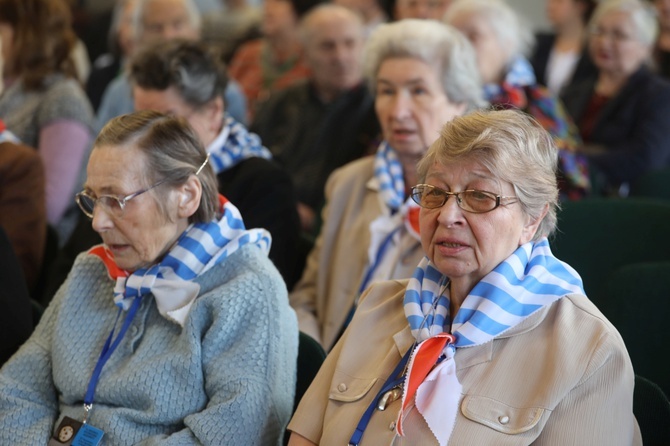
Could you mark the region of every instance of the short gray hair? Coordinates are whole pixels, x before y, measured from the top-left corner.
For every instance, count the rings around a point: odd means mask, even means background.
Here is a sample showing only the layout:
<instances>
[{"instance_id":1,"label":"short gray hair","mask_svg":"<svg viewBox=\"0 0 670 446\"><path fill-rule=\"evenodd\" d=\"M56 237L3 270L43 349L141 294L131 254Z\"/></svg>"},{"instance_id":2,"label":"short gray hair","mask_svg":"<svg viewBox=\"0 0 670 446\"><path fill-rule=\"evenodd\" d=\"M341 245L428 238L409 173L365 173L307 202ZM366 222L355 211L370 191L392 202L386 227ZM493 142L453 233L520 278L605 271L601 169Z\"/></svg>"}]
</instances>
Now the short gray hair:
<instances>
[{"instance_id":1,"label":"short gray hair","mask_svg":"<svg viewBox=\"0 0 670 446\"><path fill-rule=\"evenodd\" d=\"M547 204L549 209L539 226L533 241L552 234L556 229L559 192L557 182L558 149L549 133L533 118L527 114L516 110L489 110L476 112L456 118L444 125L439 137L431 146L425 156L418 164L417 171L420 181L424 182L430 168L436 162L447 165L451 162L463 160L474 160L482 164L500 181L511 183L524 213L534 219L538 218Z\"/></svg>"},{"instance_id":2,"label":"short gray hair","mask_svg":"<svg viewBox=\"0 0 670 446\"><path fill-rule=\"evenodd\" d=\"M450 6L443 20L447 23L451 23L458 16L463 13L471 14L475 14L486 19L502 44L503 48L509 48L508 61L518 55L523 55L528 56L534 43L534 37L530 27L504 0L455 0Z\"/></svg>"},{"instance_id":3,"label":"short gray hair","mask_svg":"<svg viewBox=\"0 0 670 446\"><path fill-rule=\"evenodd\" d=\"M589 23L589 29L593 30L604 16L613 12L624 12L631 21L635 29L638 40L650 49L656 41L659 28L656 13L653 6L638 0L601 0L595 10Z\"/></svg>"},{"instance_id":4,"label":"short gray hair","mask_svg":"<svg viewBox=\"0 0 670 446\"><path fill-rule=\"evenodd\" d=\"M120 147L132 145L145 154L147 160L146 185L162 180L174 188L183 184L208 160L208 155L198 137L185 119L178 117L164 115L155 111L145 110L119 116L109 121L102 129L95 141L94 147ZM217 178L210 165L205 165L197 176L202 186L202 193L198 210L189 220L192 223L209 222L216 216L219 207ZM165 192L161 193L161 187L148 192L157 195L157 203L162 214L168 221L174 221L174 216L168 215L165 205Z\"/></svg>"},{"instance_id":5,"label":"short gray hair","mask_svg":"<svg viewBox=\"0 0 670 446\"><path fill-rule=\"evenodd\" d=\"M400 21L381 25L371 35L366 46L364 72L374 92L379 68L386 59L407 57L420 60L435 68L445 93L450 101L456 103L466 103L468 112L488 105L483 98L481 79L478 71L474 49L464 36L451 26L433 20L405 19Z\"/></svg>"},{"instance_id":6,"label":"short gray hair","mask_svg":"<svg viewBox=\"0 0 670 446\"><path fill-rule=\"evenodd\" d=\"M136 41L141 40L144 33L144 22L143 20L147 4L154 1L161 1L159 0L139 0L134 10L132 22L133 24L133 34ZM194 0L182 0L183 3L187 11L189 20L193 28L199 30L201 29L201 24L202 18L200 13Z\"/></svg>"}]
</instances>

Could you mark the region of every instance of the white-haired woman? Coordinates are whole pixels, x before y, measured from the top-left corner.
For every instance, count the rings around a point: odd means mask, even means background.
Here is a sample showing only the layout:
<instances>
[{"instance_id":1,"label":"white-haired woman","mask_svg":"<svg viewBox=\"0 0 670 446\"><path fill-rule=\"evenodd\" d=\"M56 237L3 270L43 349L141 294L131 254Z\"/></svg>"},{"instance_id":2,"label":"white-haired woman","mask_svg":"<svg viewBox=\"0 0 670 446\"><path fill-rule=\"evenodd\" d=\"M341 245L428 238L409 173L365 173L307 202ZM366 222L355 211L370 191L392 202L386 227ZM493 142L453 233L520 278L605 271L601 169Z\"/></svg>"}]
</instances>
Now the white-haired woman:
<instances>
[{"instance_id":1,"label":"white-haired woman","mask_svg":"<svg viewBox=\"0 0 670 446\"><path fill-rule=\"evenodd\" d=\"M670 166L670 138L666 135L670 124L670 85L655 74L649 68L658 28L656 18L650 5L638 0L611 0L598 4L590 23L590 48L591 56L598 70L597 76L567 88L562 95L567 109L579 127L592 168L599 187L605 193L625 193L627 184L650 170Z\"/></svg>"},{"instance_id":2,"label":"white-haired woman","mask_svg":"<svg viewBox=\"0 0 670 446\"><path fill-rule=\"evenodd\" d=\"M57 445L70 444L145 445L168 444L195 445L233 444L280 445L293 406L298 337L296 318L288 303L285 284L267 256L271 238L265 229L246 229L238 209L218 192L212 159L187 121L150 110L114 117L97 136L88 164L85 186L75 199L104 242L81 254L29 339L0 370L0 430L3 444Z\"/></svg>"},{"instance_id":3,"label":"white-haired woman","mask_svg":"<svg viewBox=\"0 0 670 446\"><path fill-rule=\"evenodd\" d=\"M584 294L579 274L552 255L547 238L555 229L558 192L556 177L557 151L550 137L535 120L515 110L474 112L447 123L418 167L418 185L412 188L412 197L421 207L419 219L424 256L410 280L378 282L367 290L351 323L326 360L299 405L290 424L291 446L334 445L637 445L642 443L632 410L634 372L621 336Z\"/></svg>"},{"instance_id":4,"label":"white-haired woman","mask_svg":"<svg viewBox=\"0 0 670 446\"><path fill-rule=\"evenodd\" d=\"M444 21L462 31L473 45L476 51L478 64L484 86L485 98L498 108L517 108L535 117L552 136L557 144L561 161L558 174L560 179L559 187L562 193L562 198L578 198L586 194L589 189L588 167L585 159L575 153L581 143L577 129L558 98L547 89L537 83L532 67L525 57L533 40L529 27L524 25L515 11L502 0L454 0L447 12Z\"/></svg>"},{"instance_id":5,"label":"white-haired woman","mask_svg":"<svg viewBox=\"0 0 670 446\"><path fill-rule=\"evenodd\" d=\"M325 187L326 205L323 212L323 225L315 246L308 258L305 271L290 296L291 305L297 310L301 329L315 338L328 350L333 346L355 307L358 296L376 279L408 278L421 254L416 223L418 209L409 197L409 190L417 181L416 163L439 134L439 130L444 123L484 104L473 51L466 39L455 30L438 22L413 19L382 25L373 33L366 47L365 72L375 96L375 107L384 138L374 157L366 157L348 164L332 173Z\"/></svg>"}]
</instances>

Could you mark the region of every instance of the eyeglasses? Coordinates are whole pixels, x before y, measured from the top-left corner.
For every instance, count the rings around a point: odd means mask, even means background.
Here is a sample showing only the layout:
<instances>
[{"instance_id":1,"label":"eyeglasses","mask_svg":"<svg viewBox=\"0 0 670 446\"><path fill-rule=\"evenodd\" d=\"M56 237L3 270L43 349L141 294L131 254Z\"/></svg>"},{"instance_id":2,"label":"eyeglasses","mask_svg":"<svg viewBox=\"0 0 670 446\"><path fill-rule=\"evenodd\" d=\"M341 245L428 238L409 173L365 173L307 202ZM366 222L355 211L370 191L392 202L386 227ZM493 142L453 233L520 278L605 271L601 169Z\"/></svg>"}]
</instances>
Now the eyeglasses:
<instances>
[{"instance_id":1,"label":"eyeglasses","mask_svg":"<svg viewBox=\"0 0 670 446\"><path fill-rule=\"evenodd\" d=\"M588 30L593 37L602 38L607 38L613 40L614 42L621 43L629 41L635 39L623 31L618 29L610 30L606 30L599 27L592 27Z\"/></svg>"},{"instance_id":2,"label":"eyeglasses","mask_svg":"<svg viewBox=\"0 0 670 446\"><path fill-rule=\"evenodd\" d=\"M117 217L121 216L128 201L162 184L168 180L164 179L147 188L136 192L135 192L124 197L120 197L111 195L102 195L96 198L92 197L88 192L84 191L80 192L75 195L76 202L87 217L92 218L95 206L99 204L108 212Z\"/></svg>"},{"instance_id":3,"label":"eyeglasses","mask_svg":"<svg viewBox=\"0 0 670 446\"><path fill-rule=\"evenodd\" d=\"M467 190L459 192L450 192L434 186L426 184L420 184L413 187L411 193L412 199L423 208L432 209L443 207L451 196L455 196L458 206L465 211L473 213L485 213L493 210L502 205L511 204L517 201L517 197L513 197L497 195L491 192L476 190ZM503 203L504 200L514 200L507 203Z\"/></svg>"}]
</instances>

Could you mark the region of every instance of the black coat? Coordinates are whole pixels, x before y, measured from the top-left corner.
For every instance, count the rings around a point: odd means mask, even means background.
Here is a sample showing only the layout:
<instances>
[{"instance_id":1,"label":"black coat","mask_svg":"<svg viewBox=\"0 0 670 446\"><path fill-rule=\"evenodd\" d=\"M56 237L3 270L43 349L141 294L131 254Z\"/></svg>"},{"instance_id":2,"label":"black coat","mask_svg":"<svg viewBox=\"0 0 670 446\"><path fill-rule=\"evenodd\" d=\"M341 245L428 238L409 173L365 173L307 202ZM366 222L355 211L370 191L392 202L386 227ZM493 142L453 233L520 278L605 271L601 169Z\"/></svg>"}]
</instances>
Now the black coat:
<instances>
[{"instance_id":1,"label":"black coat","mask_svg":"<svg viewBox=\"0 0 670 446\"><path fill-rule=\"evenodd\" d=\"M645 172L663 167L670 166L670 83L651 72L648 68L642 67L630 77L628 81L616 96L610 99L601 110L596 120L589 138L586 142L601 145L607 149L605 153L589 157L591 163L604 173L609 183L614 186L634 180ZM579 126L595 89L596 76L566 88L561 96L566 109Z\"/></svg>"}]
</instances>

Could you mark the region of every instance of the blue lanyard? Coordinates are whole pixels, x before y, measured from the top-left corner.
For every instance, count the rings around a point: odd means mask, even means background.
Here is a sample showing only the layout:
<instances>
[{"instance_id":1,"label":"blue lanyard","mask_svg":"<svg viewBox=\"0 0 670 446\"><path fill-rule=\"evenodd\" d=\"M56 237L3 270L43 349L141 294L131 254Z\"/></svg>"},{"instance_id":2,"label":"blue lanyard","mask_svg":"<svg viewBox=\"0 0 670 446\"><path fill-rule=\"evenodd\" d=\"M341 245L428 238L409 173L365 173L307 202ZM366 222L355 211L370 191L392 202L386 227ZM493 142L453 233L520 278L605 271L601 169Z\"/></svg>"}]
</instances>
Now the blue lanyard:
<instances>
[{"instance_id":1,"label":"blue lanyard","mask_svg":"<svg viewBox=\"0 0 670 446\"><path fill-rule=\"evenodd\" d=\"M380 265L383 258L395 234L399 231L402 226L399 226L392 231L385 237L377 251L374 262L368 267L359 288L358 292L359 296L363 293L367 287L374 273Z\"/></svg>"},{"instance_id":2,"label":"blue lanyard","mask_svg":"<svg viewBox=\"0 0 670 446\"><path fill-rule=\"evenodd\" d=\"M414 348L409 348L399 363L392 372L381 389L372 401L362 416L357 426L348 443L349 446L358 446L369 423L380 398L387 392L391 390L395 387L403 383L405 375L404 370L413 349Z\"/></svg>"},{"instance_id":3,"label":"blue lanyard","mask_svg":"<svg viewBox=\"0 0 670 446\"><path fill-rule=\"evenodd\" d=\"M100 377L101 372L104 366L118 346L126 333L138 309L141 302L141 297L135 297L122 326L116 338L112 341L117 322L122 311L120 308L115 320L114 326L107 339L100 354L99 358L91 376L86 394L84 400L84 407L85 411L84 424L86 421L87 415L93 405L95 391Z\"/></svg>"}]
</instances>

